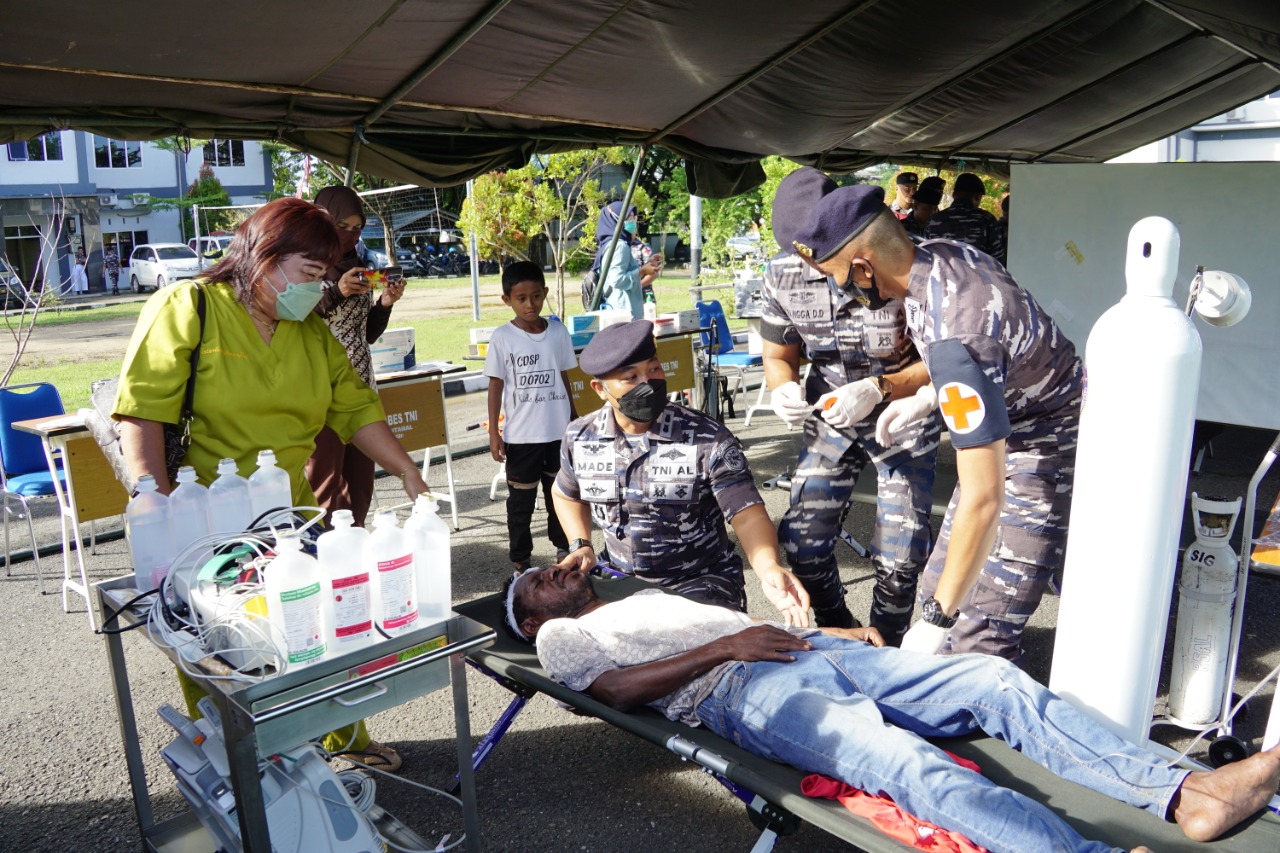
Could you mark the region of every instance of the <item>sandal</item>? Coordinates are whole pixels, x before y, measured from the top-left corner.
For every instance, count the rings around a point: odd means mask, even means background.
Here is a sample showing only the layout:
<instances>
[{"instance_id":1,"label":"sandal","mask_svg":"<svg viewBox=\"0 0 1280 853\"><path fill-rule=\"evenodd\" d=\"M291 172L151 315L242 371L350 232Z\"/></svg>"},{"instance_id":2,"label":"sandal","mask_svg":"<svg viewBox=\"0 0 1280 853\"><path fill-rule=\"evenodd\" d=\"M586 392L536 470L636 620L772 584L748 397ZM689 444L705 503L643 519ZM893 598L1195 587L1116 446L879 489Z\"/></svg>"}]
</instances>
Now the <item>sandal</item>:
<instances>
[{"instance_id":1,"label":"sandal","mask_svg":"<svg viewBox=\"0 0 1280 853\"><path fill-rule=\"evenodd\" d=\"M341 753L337 757L377 770L390 773L395 773L400 769L403 763L403 759L396 750L389 746L372 740L364 750Z\"/></svg>"}]
</instances>

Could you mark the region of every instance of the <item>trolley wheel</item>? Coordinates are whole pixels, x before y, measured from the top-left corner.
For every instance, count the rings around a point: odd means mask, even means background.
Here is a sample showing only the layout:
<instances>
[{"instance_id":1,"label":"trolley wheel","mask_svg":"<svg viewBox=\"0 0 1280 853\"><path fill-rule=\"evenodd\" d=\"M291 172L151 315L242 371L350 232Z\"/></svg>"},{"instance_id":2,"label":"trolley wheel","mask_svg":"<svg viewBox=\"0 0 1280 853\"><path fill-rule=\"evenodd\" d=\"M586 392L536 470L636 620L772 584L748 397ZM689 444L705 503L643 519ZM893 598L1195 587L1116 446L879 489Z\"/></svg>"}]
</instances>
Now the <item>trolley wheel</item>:
<instances>
[{"instance_id":1,"label":"trolley wheel","mask_svg":"<svg viewBox=\"0 0 1280 853\"><path fill-rule=\"evenodd\" d=\"M1225 735L1217 738L1210 744L1208 752L1209 762L1213 767L1217 768L1243 760L1249 755L1246 745L1238 738L1231 735Z\"/></svg>"}]
</instances>

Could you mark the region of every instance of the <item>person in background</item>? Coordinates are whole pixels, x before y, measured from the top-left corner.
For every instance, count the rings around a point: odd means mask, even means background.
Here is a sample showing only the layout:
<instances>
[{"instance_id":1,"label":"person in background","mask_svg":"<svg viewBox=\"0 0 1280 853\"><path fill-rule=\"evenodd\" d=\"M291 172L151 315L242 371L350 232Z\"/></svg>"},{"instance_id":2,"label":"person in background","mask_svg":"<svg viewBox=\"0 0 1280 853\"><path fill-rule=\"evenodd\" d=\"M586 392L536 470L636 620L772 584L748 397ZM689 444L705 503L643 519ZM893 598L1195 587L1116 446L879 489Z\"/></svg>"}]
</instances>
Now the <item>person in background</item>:
<instances>
[{"instance_id":1,"label":"person in background","mask_svg":"<svg viewBox=\"0 0 1280 853\"><path fill-rule=\"evenodd\" d=\"M656 312L656 296L653 283L657 277L663 263L663 257L657 253L643 240L636 237L631 246L632 254L638 264L642 269L647 265L654 271L641 276L642 300L643 305L653 304Z\"/></svg>"},{"instance_id":2,"label":"person in background","mask_svg":"<svg viewBox=\"0 0 1280 853\"><path fill-rule=\"evenodd\" d=\"M901 220L905 229L916 238L924 239L924 233L932 218L937 213L941 198L940 192L933 186L926 187L922 185L915 195L915 204L908 216Z\"/></svg>"},{"instance_id":3,"label":"person in background","mask_svg":"<svg viewBox=\"0 0 1280 853\"><path fill-rule=\"evenodd\" d=\"M967 243L991 256L1003 264L1007 258L1003 232L994 216L979 206L986 193L985 183L974 173L962 173L956 178L952 193L953 200L951 206L932 217L925 231L925 239L946 239Z\"/></svg>"},{"instance_id":4,"label":"person in background","mask_svg":"<svg viewBox=\"0 0 1280 853\"><path fill-rule=\"evenodd\" d=\"M84 247L80 247L75 250L72 269L71 291L76 294L88 293L89 283L86 271L87 257Z\"/></svg>"},{"instance_id":5,"label":"person in background","mask_svg":"<svg viewBox=\"0 0 1280 853\"><path fill-rule=\"evenodd\" d=\"M418 468L391 432L377 393L355 373L343 347L313 310L322 295L321 277L340 257L340 240L329 215L309 202L285 197L262 206L240 226L223 259L196 281L182 281L156 292L144 306L125 355L113 416L118 421L122 452L133 478L151 474L164 495L171 491L165 464L164 425L178 423L190 371L190 353L198 344L201 354L195 376L191 443L181 464L194 466L200 482L207 485L216 478L219 459L234 458L242 475L252 473L259 450L274 449L279 466L289 474L295 506L314 505L314 495L303 473L317 434L324 425L400 478L410 501L428 490ZM386 771L397 769L402 761L394 749L370 740L363 723L325 736L325 748ZM204 690L180 673L191 713ZM203 330L197 313L198 288L206 302Z\"/></svg>"},{"instance_id":6,"label":"person in background","mask_svg":"<svg viewBox=\"0 0 1280 853\"><path fill-rule=\"evenodd\" d=\"M1000 204L1002 215L998 221L1002 231L1007 254L1009 243L1010 202L1010 194L1006 193L1001 200Z\"/></svg>"},{"instance_id":7,"label":"person in background","mask_svg":"<svg viewBox=\"0 0 1280 853\"><path fill-rule=\"evenodd\" d=\"M504 465L508 488L507 500L509 556L518 571L530 568L533 543L530 528L539 484L545 494L548 537L557 550L557 562L567 556L569 544L556 513L550 489L559 469L560 443L569 422L577 416L566 372L577 364L567 327L540 316L548 290L542 270L533 262L523 261L510 264L502 273L503 302L516 313L512 321L495 329L490 339L483 373L489 377L488 416L491 456ZM505 422L500 430L500 413L505 413Z\"/></svg>"},{"instance_id":8,"label":"person in background","mask_svg":"<svg viewBox=\"0 0 1280 853\"><path fill-rule=\"evenodd\" d=\"M556 511L570 541L568 556L559 564L585 572L597 565L591 538L592 521L603 530L610 566L706 602L745 612L747 603L742 562L727 534L726 519L731 525L768 598L790 624L808 625L809 598L799 580L779 563L777 533L756 487L740 443L725 426L701 412L667 401L665 376L648 320L611 325L597 333L581 354L580 368L593 378L591 387L607 405L570 423L562 443L560 472L553 490Z\"/></svg>"},{"instance_id":9,"label":"person in background","mask_svg":"<svg viewBox=\"0 0 1280 853\"><path fill-rule=\"evenodd\" d=\"M636 242L635 234L637 226L636 209L630 206L624 215L621 201L614 201L605 206L601 211L597 227L597 253L592 267L596 272L598 279L603 281L599 309L626 310L635 320L643 317L643 291L642 282L647 276L651 281L660 268L661 255L656 262L653 258L643 265L637 263L630 247ZM608 272L601 269L619 217L623 217L623 229L620 235L620 241L613 254Z\"/></svg>"},{"instance_id":10,"label":"person in background","mask_svg":"<svg viewBox=\"0 0 1280 853\"><path fill-rule=\"evenodd\" d=\"M895 180L895 198L891 205L891 209L897 218L901 220L906 218L914 205L914 199L918 189L918 175L914 172L905 171L898 174Z\"/></svg>"},{"instance_id":11,"label":"person in background","mask_svg":"<svg viewBox=\"0 0 1280 853\"><path fill-rule=\"evenodd\" d=\"M347 187L334 186L321 189L314 203L329 215L338 231L341 256L325 273L323 294L314 311L328 323L333 334L343 346L356 373L368 386L376 388L369 345L380 337L388 325L393 306L403 294L404 277L388 278L382 293L375 294L363 274L367 270L357 250L357 242L366 222L362 201L357 193ZM374 462L357 448L343 442L334 430L325 426L315 438L315 450L307 464L307 476L319 504L330 514L337 509L350 509L357 526L364 526L374 489Z\"/></svg>"},{"instance_id":12,"label":"person in background","mask_svg":"<svg viewBox=\"0 0 1280 853\"><path fill-rule=\"evenodd\" d=\"M118 284L121 266L119 256L114 246L107 246L104 252L103 259L104 272L106 276L106 281L105 283L109 285L112 295L119 295L119 291Z\"/></svg>"}]
</instances>

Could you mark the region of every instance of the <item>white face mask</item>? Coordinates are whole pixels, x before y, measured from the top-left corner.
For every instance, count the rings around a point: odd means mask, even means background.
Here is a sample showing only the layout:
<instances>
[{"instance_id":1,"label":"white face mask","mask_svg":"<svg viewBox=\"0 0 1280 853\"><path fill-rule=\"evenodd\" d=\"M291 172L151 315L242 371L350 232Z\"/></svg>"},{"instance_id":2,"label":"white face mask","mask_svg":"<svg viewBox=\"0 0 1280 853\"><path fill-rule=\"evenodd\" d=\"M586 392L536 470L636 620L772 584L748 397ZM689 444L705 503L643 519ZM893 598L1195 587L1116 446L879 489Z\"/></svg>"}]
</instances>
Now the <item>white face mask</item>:
<instances>
[{"instance_id":1,"label":"white face mask","mask_svg":"<svg viewBox=\"0 0 1280 853\"><path fill-rule=\"evenodd\" d=\"M290 282L283 269L278 267L285 279L286 285L285 290L277 292L276 314L279 319L301 322L312 312L323 296L323 283L319 281L312 281L297 283Z\"/></svg>"}]
</instances>

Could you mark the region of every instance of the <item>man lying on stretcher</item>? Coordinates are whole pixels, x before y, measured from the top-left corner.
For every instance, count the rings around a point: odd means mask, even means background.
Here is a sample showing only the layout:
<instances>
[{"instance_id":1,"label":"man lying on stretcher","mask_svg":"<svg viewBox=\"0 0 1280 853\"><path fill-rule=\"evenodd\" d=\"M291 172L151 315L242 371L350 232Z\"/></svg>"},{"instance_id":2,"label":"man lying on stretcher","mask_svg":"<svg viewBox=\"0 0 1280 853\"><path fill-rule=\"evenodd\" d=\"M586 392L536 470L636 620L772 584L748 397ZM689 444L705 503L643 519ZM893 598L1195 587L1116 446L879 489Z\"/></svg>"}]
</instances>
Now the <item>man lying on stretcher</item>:
<instances>
[{"instance_id":1,"label":"man lying on stretcher","mask_svg":"<svg viewBox=\"0 0 1280 853\"><path fill-rule=\"evenodd\" d=\"M1045 807L957 765L924 737L959 737L979 730L1006 742L1061 777L1176 822L1187 837L1202 841L1216 838L1263 807L1280 783L1280 746L1208 773L1169 768L1157 757L1126 742L1000 658L984 655L932 656L886 647L875 629L798 629L754 621L743 614L652 589L609 604L597 597L590 576L577 570L555 567L528 571L507 583L507 626L522 640L536 638L539 661L552 678L622 711L648 704L671 719L706 727L751 752L888 796L913 815L962 834L992 851L1109 850L1106 845L1087 841Z\"/></svg>"}]
</instances>

